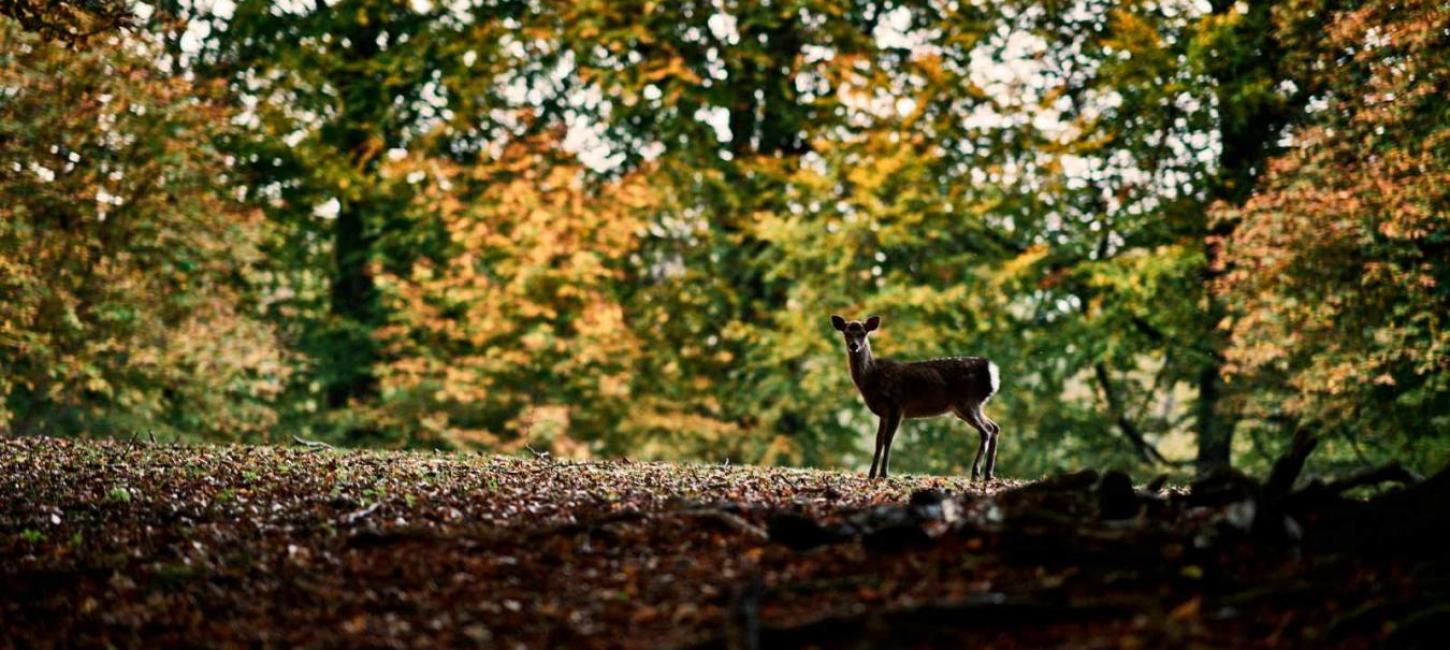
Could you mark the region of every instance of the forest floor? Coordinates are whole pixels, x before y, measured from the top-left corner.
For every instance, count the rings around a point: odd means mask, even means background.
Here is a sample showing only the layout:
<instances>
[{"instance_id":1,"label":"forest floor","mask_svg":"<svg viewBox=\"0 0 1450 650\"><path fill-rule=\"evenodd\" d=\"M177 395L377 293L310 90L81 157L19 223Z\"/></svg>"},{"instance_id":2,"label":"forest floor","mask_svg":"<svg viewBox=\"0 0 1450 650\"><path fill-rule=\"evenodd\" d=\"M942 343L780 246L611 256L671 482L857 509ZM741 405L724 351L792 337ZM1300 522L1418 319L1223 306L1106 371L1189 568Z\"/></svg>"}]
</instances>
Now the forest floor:
<instances>
[{"instance_id":1,"label":"forest floor","mask_svg":"<svg viewBox=\"0 0 1450 650\"><path fill-rule=\"evenodd\" d=\"M792 469L629 462L575 462L466 454L351 451L297 447L211 446L26 438L0 440L0 647L801 647L911 647L970 644L982 648L1333 647L1413 646L1425 638L1421 621L1445 619L1446 562L1434 559L1318 553L1236 532L1243 502L1195 506L1185 490L1147 490L1117 485L1122 475L1073 474L1034 483L912 476L870 482L862 474Z\"/></svg>"}]
</instances>

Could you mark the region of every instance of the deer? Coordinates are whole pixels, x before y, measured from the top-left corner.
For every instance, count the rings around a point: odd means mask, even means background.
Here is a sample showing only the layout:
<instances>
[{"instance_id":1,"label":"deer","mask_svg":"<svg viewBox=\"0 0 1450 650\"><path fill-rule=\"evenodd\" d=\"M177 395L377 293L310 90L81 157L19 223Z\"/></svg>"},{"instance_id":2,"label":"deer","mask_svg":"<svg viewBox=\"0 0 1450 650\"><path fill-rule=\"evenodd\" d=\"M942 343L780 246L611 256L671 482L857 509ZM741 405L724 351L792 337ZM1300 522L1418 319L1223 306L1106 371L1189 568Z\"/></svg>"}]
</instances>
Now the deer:
<instances>
[{"instance_id":1,"label":"deer","mask_svg":"<svg viewBox=\"0 0 1450 650\"><path fill-rule=\"evenodd\" d=\"M953 357L910 362L901 362L872 356L869 335L880 328L882 318L872 315L864 321L847 321L839 315L831 315L832 326L844 336L848 355L850 375L869 410L879 418L873 459L868 478L887 478L892 442L903 419L923 419L951 413L971 426L979 433L979 443L972 469L972 480L978 480L980 463L986 457L984 480L993 480L999 426L982 412L983 406L999 390L999 369L993 362L981 357Z\"/></svg>"}]
</instances>

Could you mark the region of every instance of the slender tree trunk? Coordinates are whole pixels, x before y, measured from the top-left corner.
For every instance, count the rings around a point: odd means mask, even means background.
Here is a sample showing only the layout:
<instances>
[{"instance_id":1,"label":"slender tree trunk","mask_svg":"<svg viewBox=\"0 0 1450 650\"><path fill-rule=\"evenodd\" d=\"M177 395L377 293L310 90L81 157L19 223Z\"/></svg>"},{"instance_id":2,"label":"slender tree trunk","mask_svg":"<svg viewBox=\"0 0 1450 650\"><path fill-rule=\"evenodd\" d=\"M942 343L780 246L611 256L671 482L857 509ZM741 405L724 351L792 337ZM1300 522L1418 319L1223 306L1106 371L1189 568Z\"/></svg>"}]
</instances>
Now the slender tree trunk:
<instances>
[{"instance_id":1,"label":"slender tree trunk","mask_svg":"<svg viewBox=\"0 0 1450 650\"><path fill-rule=\"evenodd\" d=\"M333 274L330 298L330 312L333 317L323 370L327 402L330 408L342 408L355 401L364 401L376 395L378 383L374 370L377 354L373 331L381 322L377 291L371 268L374 238L369 226L369 214L375 209L366 198L367 189L355 189L339 197L339 211L333 226ZM375 169L379 143L377 136L364 126L379 122L377 99L368 96L377 84L362 71L349 69L339 75L336 81L345 112L324 134L358 171L367 172ZM369 24L358 33L350 35L352 57L360 62L378 55L377 26Z\"/></svg>"},{"instance_id":2,"label":"slender tree trunk","mask_svg":"<svg viewBox=\"0 0 1450 650\"><path fill-rule=\"evenodd\" d=\"M1223 354L1227 346L1227 336L1217 327L1225 315L1225 307L1211 286L1217 276L1218 248L1211 237L1205 237L1205 267L1202 272L1204 285L1203 293L1204 311L1199 339L1203 345L1203 360L1197 376L1197 398L1194 409L1197 450L1195 465L1200 474L1231 465L1231 453L1236 414L1230 413L1224 400Z\"/></svg>"},{"instance_id":3,"label":"slender tree trunk","mask_svg":"<svg viewBox=\"0 0 1450 650\"><path fill-rule=\"evenodd\" d=\"M1205 473L1214 469L1230 466L1233 428L1234 424L1232 417L1222 411L1222 375L1217 363L1205 365L1200 371L1195 417L1197 428L1197 453L1195 464L1199 471Z\"/></svg>"},{"instance_id":4,"label":"slender tree trunk","mask_svg":"<svg viewBox=\"0 0 1450 650\"><path fill-rule=\"evenodd\" d=\"M352 201L342 202L333 230L335 274L332 282L330 311L337 320L335 335L330 343L332 380L327 387L327 400L332 409L343 407L353 400L366 399L376 393L377 380L373 372L376 350L371 334L376 325L377 299L374 279L369 268L371 246L366 224L364 208Z\"/></svg>"},{"instance_id":5,"label":"slender tree trunk","mask_svg":"<svg viewBox=\"0 0 1450 650\"><path fill-rule=\"evenodd\" d=\"M1210 71L1216 81L1221 145L1217 177L1210 192L1210 201L1239 206L1250 197L1295 102L1271 92L1262 92L1261 87L1274 88L1283 77L1281 47L1275 37L1271 3L1250 3L1248 13L1237 20L1232 39L1233 51L1222 52ZM1194 413L1198 447L1196 461L1200 473L1230 465L1236 415L1226 402L1222 368L1227 339L1218 328L1227 311L1211 286L1220 273L1218 242L1231 233L1233 226L1204 224L1202 232L1205 257L1203 300L1203 361L1197 377L1198 397ZM1212 0L1213 14L1223 15L1236 10L1234 0Z\"/></svg>"}]
</instances>

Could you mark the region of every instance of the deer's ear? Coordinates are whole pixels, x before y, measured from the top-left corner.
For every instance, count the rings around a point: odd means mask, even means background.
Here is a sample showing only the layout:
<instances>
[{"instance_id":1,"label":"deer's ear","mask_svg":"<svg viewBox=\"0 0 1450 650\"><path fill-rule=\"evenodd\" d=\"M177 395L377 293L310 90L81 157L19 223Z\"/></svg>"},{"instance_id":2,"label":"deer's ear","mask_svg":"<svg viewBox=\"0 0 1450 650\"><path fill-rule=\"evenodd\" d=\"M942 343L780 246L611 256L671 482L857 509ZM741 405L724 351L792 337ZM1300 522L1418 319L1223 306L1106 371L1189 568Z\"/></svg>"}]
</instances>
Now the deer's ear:
<instances>
[{"instance_id":1,"label":"deer's ear","mask_svg":"<svg viewBox=\"0 0 1450 650\"><path fill-rule=\"evenodd\" d=\"M841 317L837 315L831 315L831 321L835 329L839 331L844 331L846 327L846 321Z\"/></svg>"},{"instance_id":2,"label":"deer's ear","mask_svg":"<svg viewBox=\"0 0 1450 650\"><path fill-rule=\"evenodd\" d=\"M881 320L879 316L872 315L865 321L864 328L867 332L873 331L879 328Z\"/></svg>"}]
</instances>

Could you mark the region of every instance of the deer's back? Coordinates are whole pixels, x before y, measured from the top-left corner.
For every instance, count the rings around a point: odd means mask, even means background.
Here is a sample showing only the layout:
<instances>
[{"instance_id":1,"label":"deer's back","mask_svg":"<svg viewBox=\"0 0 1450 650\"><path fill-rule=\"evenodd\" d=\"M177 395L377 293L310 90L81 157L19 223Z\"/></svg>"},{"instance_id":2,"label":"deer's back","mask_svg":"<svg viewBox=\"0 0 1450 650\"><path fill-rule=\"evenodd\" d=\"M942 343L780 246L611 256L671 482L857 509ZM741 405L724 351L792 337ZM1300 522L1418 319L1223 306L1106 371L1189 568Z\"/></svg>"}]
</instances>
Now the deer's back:
<instances>
[{"instance_id":1,"label":"deer's back","mask_svg":"<svg viewBox=\"0 0 1450 650\"><path fill-rule=\"evenodd\" d=\"M929 417L942 414L961 406L986 401L995 391L993 369L989 361L980 357L954 357L902 363L885 359L880 359L866 379L862 391L871 410L879 414L886 412L894 405L900 405L906 418Z\"/></svg>"}]
</instances>

